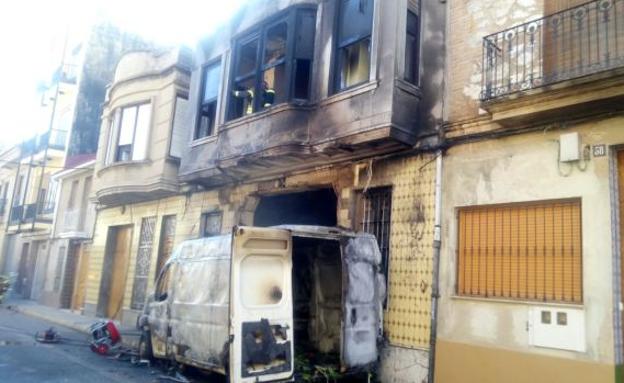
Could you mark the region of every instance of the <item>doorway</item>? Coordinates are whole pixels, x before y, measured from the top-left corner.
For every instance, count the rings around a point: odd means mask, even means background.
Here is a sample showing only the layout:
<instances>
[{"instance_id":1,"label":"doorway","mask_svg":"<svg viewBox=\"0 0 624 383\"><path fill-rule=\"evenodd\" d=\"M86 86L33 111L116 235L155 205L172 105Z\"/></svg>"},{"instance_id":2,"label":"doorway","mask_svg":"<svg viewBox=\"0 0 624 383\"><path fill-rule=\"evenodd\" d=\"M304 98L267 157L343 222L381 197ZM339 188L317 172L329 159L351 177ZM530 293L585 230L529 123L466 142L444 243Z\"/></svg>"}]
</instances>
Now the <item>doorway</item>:
<instances>
[{"instance_id":1,"label":"doorway","mask_svg":"<svg viewBox=\"0 0 624 383\"><path fill-rule=\"evenodd\" d=\"M266 227L284 224L314 225L327 226L336 226L337 222L337 200L335 192L330 188L324 188L315 190L275 195L261 197L260 201L256 209L254 217L254 226Z\"/></svg>"},{"instance_id":2,"label":"doorway","mask_svg":"<svg viewBox=\"0 0 624 383\"><path fill-rule=\"evenodd\" d=\"M16 285L16 292L24 298L29 297L31 288L32 281L29 274L30 254L30 243L22 243L22 248L20 258L18 272L18 277Z\"/></svg>"},{"instance_id":3,"label":"doorway","mask_svg":"<svg viewBox=\"0 0 624 383\"><path fill-rule=\"evenodd\" d=\"M108 231L104 263L102 270L107 272L103 272L101 280L100 293L98 307L98 315L113 319L120 319L122 310L126 284L130 254L132 235L132 226L126 226L110 227Z\"/></svg>"}]
</instances>

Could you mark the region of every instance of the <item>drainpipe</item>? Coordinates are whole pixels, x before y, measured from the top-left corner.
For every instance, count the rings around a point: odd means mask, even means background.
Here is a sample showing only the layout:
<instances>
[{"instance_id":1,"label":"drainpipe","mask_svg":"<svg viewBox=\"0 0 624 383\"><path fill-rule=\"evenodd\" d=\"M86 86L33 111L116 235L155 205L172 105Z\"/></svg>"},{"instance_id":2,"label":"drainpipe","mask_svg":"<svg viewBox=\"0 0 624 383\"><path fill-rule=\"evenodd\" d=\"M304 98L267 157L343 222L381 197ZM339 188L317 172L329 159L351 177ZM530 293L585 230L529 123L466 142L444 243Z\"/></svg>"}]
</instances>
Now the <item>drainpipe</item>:
<instances>
[{"instance_id":1,"label":"drainpipe","mask_svg":"<svg viewBox=\"0 0 624 383\"><path fill-rule=\"evenodd\" d=\"M441 149L436 152L435 200L434 215L433 268L432 272L431 301L430 346L429 354L428 383L434 383L435 357L436 350L437 328L438 307L439 291L439 271L441 247L441 214L442 192L442 159L443 153Z\"/></svg>"}]
</instances>

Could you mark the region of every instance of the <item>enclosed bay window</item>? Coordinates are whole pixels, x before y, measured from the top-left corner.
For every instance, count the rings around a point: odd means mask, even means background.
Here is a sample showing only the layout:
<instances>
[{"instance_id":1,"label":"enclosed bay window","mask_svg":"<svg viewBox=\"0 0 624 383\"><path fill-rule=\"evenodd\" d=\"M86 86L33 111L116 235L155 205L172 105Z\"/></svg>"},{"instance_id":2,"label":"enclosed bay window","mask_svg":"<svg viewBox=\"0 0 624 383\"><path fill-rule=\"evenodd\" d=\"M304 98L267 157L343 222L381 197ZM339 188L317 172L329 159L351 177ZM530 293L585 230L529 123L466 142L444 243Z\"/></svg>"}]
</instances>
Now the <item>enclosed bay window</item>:
<instances>
[{"instance_id":1,"label":"enclosed bay window","mask_svg":"<svg viewBox=\"0 0 624 383\"><path fill-rule=\"evenodd\" d=\"M418 85L419 73L419 19L416 13L411 10L407 12L406 38L405 57L405 80L415 85Z\"/></svg>"},{"instance_id":2,"label":"enclosed bay window","mask_svg":"<svg viewBox=\"0 0 624 383\"><path fill-rule=\"evenodd\" d=\"M374 5L374 0L340 0L339 4L336 37L336 47L334 67L334 91L337 92L367 82L370 74L371 39Z\"/></svg>"},{"instance_id":3,"label":"enclosed bay window","mask_svg":"<svg viewBox=\"0 0 624 383\"><path fill-rule=\"evenodd\" d=\"M221 63L219 62L208 65L203 69L202 78L202 84L201 103L199 113L199 117L194 135L194 139L198 139L210 136L214 134L215 130L217 115L217 105L220 79L221 77Z\"/></svg>"},{"instance_id":4,"label":"enclosed bay window","mask_svg":"<svg viewBox=\"0 0 624 383\"><path fill-rule=\"evenodd\" d=\"M305 100L309 99L310 79L314 46L314 38L316 13L314 9L304 8L294 8L286 12L280 17L267 24L262 26L240 39L236 42L230 94L228 117L234 119L295 99Z\"/></svg>"},{"instance_id":5,"label":"enclosed bay window","mask_svg":"<svg viewBox=\"0 0 624 383\"><path fill-rule=\"evenodd\" d=\"M120 108L115 113L111 125L108 151L106 161L108 163L126 161L138 161L146 159L151 116L151 104L146 103Z\"/></svg>"}]
</instances>

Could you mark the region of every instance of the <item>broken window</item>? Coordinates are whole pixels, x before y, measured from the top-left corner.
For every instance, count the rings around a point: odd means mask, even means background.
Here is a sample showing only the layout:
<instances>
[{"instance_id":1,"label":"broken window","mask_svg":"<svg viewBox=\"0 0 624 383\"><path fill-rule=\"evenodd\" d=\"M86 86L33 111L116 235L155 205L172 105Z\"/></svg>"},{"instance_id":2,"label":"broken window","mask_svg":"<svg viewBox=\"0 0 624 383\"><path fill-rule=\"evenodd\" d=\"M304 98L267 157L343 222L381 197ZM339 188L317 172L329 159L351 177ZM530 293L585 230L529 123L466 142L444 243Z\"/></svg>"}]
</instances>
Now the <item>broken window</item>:
<instances>
[{"instance_id":1,"label":"broken window","mask_svg":"<svg viewBox=\"0 0 624 383\"><path fill-rule=\"evenodd\" d=\"M309 85L314 45L315 10L306 8L295 8L285 12L283 17L259 28L241 39L236 43L233 75L228 116L231 119L239 118L293 99L307 99L309 95Z\"/></svg>"},{"instance_id":2,"label":"broken window","mask_svg":"<svg viewBox=\"0 0 624 383\"><path fill-rule=\"evenodd\" d=\"M370 75L370 52L374 4L374 0L341 0L339 4L336 42L335 83L333 88L336 92L367 82Z\"/></svg>"},{"instance_id":3,"label":"broken window","mask_svg":"<svg viewBox=\"0 0 624 383\"><path fill-rule=\"evenodd\" d=\"M392 203L392 187L379 187L377 188L372 188L362 193L357 211L358 217L359 230L373 234L376 237L381 254L381 270L387 281L388 277L389 254L390 248L391 211Z\"/></svg>"},{"instance_id":4,"label":"broken window","mask_svg":"<svg viewBox=\"0 0 624 383\"><path fill-rule=\"evenodd\" d=\"M194 136L194 140L213 135L215 132L217 113L217 105L221 68L220 60L219 62L206 66L203 71L201 103L199 113L199 117Z\"/></svg>"},{"instance_id":5,"label":"broken window","mask_svg":"<svg viewBox=\"0 0 624 383\"><path fill-rule=\"evenodd\" d=\"M216 236L221 234L222 216L222 212L218 211L214 212L210 212L201 214L200 231L200 237L207 237Z\"/></svg>"},{"instance_id":6,"label":"broken window","mask_svg":"<svg viewBox=\"0 0 624 383\"><path fill-rule=\"evenodd\" d=\"M111 126L111 138L115 137L116 133L115 130L118 129L117 140L115 151L115 161L136 161L145 159L147 152L147 141L149 134L149 127L151 115L151 105L148 103L123 108L120 112L115 114L114 120ZM116 141L111 139L111 144Z\"/></svg>"},{"instance_id":7,"label":"broken window","mask_svg":"<svg viewBox=\"0 0 624 383\"><path fill-rule=\"evenodd\" d=\"M415 85L418 85L419 73L419 19L416 13L411 10L407 12L406 40L405 55L405 80Z\"/></svg>"}]
</instances>

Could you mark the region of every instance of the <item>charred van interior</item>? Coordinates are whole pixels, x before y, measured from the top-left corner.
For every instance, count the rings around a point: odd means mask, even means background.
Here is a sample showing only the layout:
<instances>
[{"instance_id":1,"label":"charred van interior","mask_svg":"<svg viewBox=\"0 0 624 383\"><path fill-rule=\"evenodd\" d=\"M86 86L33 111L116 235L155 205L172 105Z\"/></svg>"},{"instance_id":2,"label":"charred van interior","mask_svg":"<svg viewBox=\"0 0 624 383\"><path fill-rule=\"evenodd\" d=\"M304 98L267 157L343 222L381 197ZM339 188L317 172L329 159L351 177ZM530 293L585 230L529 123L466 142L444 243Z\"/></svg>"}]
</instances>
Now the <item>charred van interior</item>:
<instances>
[{"instance_id":1,"label":"charred van interior","mask_svg":"<svg viewBox=\"0 0 624 383\"><path fill-rule=\"evenodd\" d=\"M335 240L293 237L293 303L296 368L304 366L315 366L308 371L303 371L299 368L298 373L312 380L318 369L334 369L338 372L340 365L342 307L342 264L340 244Z\"/></svg>"}]
</instances>

